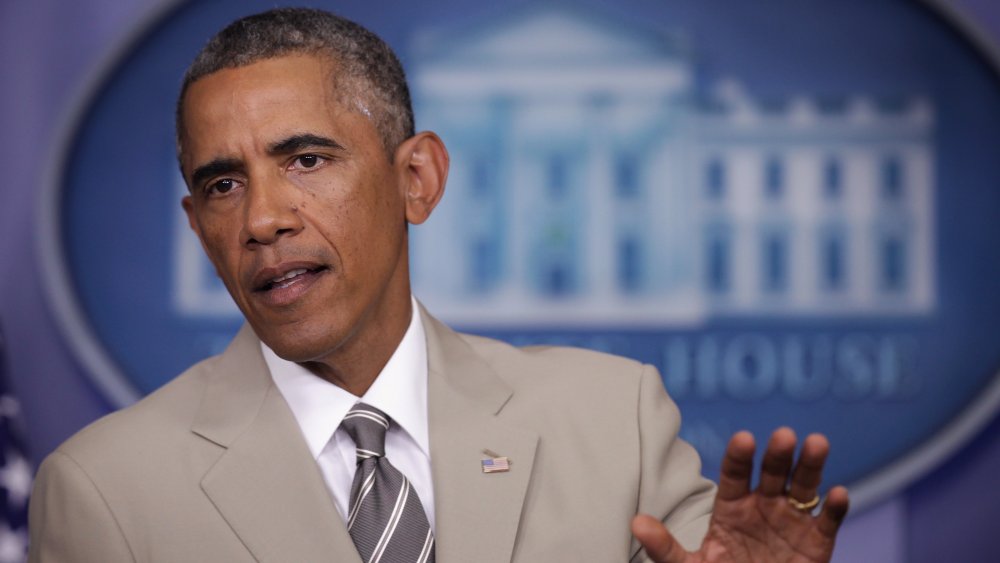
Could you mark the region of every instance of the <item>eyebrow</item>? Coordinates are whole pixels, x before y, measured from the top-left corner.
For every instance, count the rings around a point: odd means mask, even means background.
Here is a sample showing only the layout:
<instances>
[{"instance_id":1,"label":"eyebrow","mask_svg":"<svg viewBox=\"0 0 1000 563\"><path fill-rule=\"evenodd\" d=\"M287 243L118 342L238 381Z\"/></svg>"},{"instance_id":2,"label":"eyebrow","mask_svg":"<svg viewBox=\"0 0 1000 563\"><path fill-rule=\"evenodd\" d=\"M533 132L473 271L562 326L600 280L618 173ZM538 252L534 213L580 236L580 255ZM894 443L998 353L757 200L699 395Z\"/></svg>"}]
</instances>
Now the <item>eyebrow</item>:
<instances>
[{"instance_id":1,"label":"eyebrow","mask_svg":"<svg viewBox=\"0 0 1000 563\"><path fill-rule=\"evenodd\" d=\"M192 172L191 179L191 184L192 188L200 186L202 182L214 176L218 175L227 174L243 170L245 166L241 160L232 158L218 158L198 167Z\"/></svg>"},{"instance_id":2,"label":"eyebrow","mask_svg":"<svg viewBox=\"0 0 1000 563\"><path fill-rule=\"evenodd\" d=\"M329 138L313 134L304 133L306 134L297 134L271 144L268 148L268 153L273 155L290 154L306 148L315 147L329 148L339 150L345 149L341 144Z\"/></svg>"},{"instance_id":3,"label":"eyebrow","mask_svg":"<svg viewBox=\"0 0 1000 563\"><path fill-rule=\"evenodd\" d=\"M272 155L280 155L293 153L306 148L316 147L329 148L337 150L345 150L341 144L329 138L313 134L304 133L291 136L271 144L266 151ZM241 171L245 168L243 161L235 158L217 158L195 169L191 176L191 186L198 186L204 181L214 176L228 174Z\"/></svg>"}]
</instances>

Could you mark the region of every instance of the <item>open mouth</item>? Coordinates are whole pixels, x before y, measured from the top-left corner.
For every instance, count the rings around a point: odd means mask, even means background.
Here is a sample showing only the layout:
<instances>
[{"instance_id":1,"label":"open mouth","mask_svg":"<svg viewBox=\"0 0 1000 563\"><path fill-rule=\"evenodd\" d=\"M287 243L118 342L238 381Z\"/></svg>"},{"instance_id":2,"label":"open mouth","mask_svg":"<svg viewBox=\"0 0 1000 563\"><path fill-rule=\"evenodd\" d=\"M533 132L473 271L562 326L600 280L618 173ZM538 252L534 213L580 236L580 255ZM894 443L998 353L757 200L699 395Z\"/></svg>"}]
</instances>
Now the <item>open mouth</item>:
<instances>
[{"instance_id":1,"label":"open mouth","mask_svg":"<svg viewBox=\"0 0 1000 563\"><path fill-rule=\"evenodd\" d=\"M257 291L265 292L277 289L282 289L287 288L309 279L327 270L327 266L319 266L314 268L298 268L291 270L284 274L275 278L269 280L257 288Z\"/></svg>"}]
</instances>

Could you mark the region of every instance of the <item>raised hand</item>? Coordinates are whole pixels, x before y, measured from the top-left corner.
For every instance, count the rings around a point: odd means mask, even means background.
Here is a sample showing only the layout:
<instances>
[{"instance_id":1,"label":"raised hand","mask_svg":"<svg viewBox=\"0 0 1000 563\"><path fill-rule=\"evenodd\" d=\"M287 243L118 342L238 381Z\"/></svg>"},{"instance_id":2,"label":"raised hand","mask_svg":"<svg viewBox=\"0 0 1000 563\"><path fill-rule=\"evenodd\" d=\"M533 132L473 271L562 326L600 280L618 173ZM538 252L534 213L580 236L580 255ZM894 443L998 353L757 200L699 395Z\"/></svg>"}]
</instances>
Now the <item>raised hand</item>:
<instances>
[{"instance_id":1,"label":"raised hand","mask_svg":"<svg viewBox=\"0 0 1000 563\"><path fill-rule=\"evenodd\" d=\"M719 487L708 532L700 549L694 553L685 551L659 520L647 515L638 515L632 521L632 532L644 547L648 556L656 563L735 562L827 562L831 558L837 531L848 510L847 489L839 486L830 490L819 514L814 516L813 509L819 502L818 493L823 467L830 447L824 435L812 434L804 440L801 453L793 468L796 436L790 428L780 428L772 434L762 461L760 481L755 491L750 489L755 445L753 435L744 431L734 435L729 442L722 465Z\"/></svg>"}]
</instances>

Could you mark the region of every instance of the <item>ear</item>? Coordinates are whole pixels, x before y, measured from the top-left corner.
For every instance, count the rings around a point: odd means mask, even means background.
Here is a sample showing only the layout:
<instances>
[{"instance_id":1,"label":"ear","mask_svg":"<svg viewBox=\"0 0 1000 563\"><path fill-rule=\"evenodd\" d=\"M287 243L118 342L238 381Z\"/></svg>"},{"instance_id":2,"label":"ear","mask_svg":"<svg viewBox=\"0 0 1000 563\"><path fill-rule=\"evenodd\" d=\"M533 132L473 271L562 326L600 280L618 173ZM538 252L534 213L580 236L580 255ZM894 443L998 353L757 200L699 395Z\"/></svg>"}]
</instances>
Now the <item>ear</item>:
<instances>
[{"instance_id":1,"label":"ear","mask_svg":"<svg viewBox=\"0 0 1000 563\"><path fill-rule=\"evenodd\" d=\"M429 216L443 195L449 167L449 156L443 141L433 132L425 131L417 134L403 142L397 149L395 156L395 164L402 177L402 187L405 191L406 218L409 223L421 225Z\"/></svg>"}]
</instances>

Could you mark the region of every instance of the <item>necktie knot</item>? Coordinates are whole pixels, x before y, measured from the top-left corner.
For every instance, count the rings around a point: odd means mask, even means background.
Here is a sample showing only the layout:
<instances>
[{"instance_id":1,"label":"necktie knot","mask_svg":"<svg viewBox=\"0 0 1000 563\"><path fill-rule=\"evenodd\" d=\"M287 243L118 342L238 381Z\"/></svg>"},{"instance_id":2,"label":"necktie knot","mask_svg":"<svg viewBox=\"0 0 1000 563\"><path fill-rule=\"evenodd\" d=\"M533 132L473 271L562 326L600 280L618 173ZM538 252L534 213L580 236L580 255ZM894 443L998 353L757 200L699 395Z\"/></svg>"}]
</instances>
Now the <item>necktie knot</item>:
<instances>
[{"instance_id":1,"label":"necktie knot","mask_svg":"<svg viewBox=\"0 0 1000 563\"><path fill-rule=\"evenodd\" d=\"M389 426L389 419L387 415L375 407L359 402L345 416L341 424L356 445L358 462L368 458L377 457L383 457L385 453L385 436Z\"/></svg>"}]
</instances>

